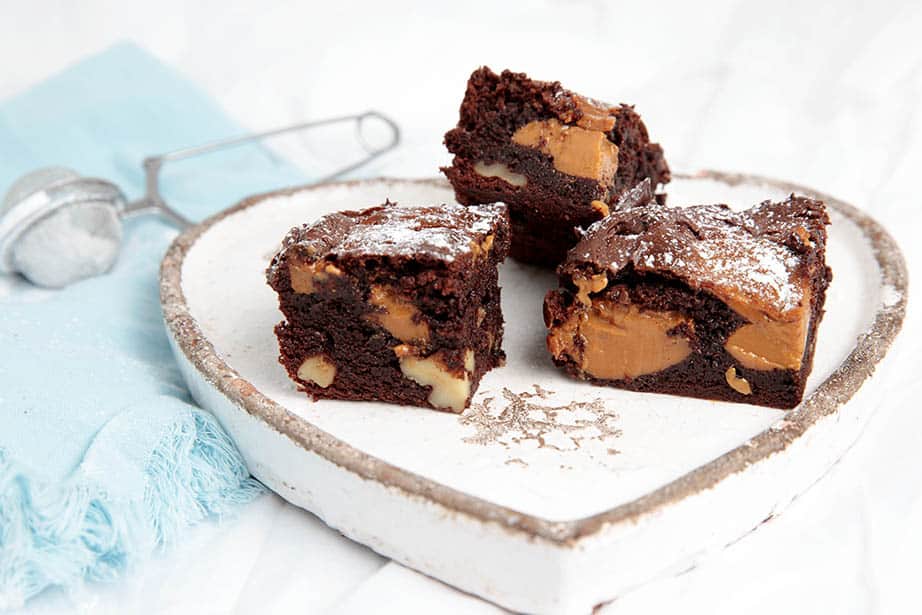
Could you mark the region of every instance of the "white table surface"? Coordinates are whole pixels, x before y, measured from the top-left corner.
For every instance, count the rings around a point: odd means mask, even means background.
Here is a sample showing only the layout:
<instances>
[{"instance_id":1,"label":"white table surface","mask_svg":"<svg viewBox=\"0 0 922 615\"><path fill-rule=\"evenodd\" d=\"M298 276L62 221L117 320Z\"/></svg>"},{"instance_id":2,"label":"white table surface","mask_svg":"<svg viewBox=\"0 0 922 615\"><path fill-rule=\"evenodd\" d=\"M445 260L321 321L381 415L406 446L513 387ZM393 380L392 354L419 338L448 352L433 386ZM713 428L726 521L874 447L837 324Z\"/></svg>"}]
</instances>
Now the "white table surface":
<instances>
[{"instance_id":1,"label":"white table surface","mask_svg":"<svg viewBox=\"0 0 922 615\"><path fill-rule=\"evenodd\" d=\"M797 181L836 195L873 213L900 242L913 274L922 270L922 209L916 180L922 168L922 5L918 1L813 3L803 2L535 2L525 11L497 2L420 3L196 2L32 2L0 1L0 98L20 91L85 55L125 38L138 42L200 83L240 122L255 129L375 107L398 118L406 135L403 147L364 173L371 175L428 176L449 159L441 144L442 133L454 123L467 74L479 64L523 70L601 99L635 103L675 169L714 168L752 172ZM922 573L922 378L918 375L922 320L913 296L907 321L887 366L889 386L865 435L833 470L783 514L681 576L653 581L601 609L605 613L922 613L919 583ZM499 612L497 608L394 564L327 528L318 519L267 495L232 518L190 530L184 543L164 552L111 586L90 586L70 596L52 592L29 605L36 612L150 613Z\"/></svg>"}]
</instances>

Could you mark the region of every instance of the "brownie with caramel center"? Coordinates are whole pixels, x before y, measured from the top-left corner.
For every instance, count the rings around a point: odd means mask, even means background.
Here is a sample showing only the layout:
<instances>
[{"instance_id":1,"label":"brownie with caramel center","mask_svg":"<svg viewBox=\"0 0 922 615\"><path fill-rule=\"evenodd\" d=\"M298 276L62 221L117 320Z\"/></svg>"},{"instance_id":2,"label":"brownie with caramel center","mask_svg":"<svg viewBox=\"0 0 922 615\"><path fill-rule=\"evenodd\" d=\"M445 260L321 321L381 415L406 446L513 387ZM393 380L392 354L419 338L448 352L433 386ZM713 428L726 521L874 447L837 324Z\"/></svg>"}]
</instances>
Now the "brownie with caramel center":
<instances>
[{"instance_id":1,"label":"brownie with caramel center","mask_svg":"<svg viewBox=\"0 0 922 615\"><path fill-rule=\"evenodd\" d=\"M660 145L651 142L644 124L631 105L611 105L581 96L563 88L560 83L532 80L524 74L505 71L498 75L484 66L470 75L457 126L445 135L445 145L454 156L451 166L442 169L455 189L457 201L465 205L502 201L508 205L512 228L512 256L521 261L547 266L557 266L579 238L574 229L584 227L608 214L625 192L647 178L655 186L669 182L671 176Z\"/></svg>"},{"instance_id":2,"label":"brownie with caramel center","mask_svg":"<svg viewBox=\"0 0 922 615\"><path fill-rule=\"evenodd\" d=\"M505 205L499 204L465 207L456 204L412 207L389 203L374 208L329 214L312 223L291 230L267 271L268 284L278 293L280 308L285 318L276 328L280 349L280 361L299 388L315 398L382 401L459 412L466 408L483 375L504 361L498 266L509 250L509 223Z\"/></svg>"},{"instance_id":3,"label":"brownie with caramel center","mask_svg":"<svg viewBox=\"0 0 922 615\"><path fill-rule=\"evenodd\" d=\"M547 346L555 363L577 378L622 388L792 409L800 402L812 364L818 326L831 273L825 262L827 214L823 202L792 195L785 202L766 202L738 213L723 204L672 208L657 204L648 190L640 199L649 202L646 206L617 212L591 226L558 269L560 288L546 295L544 311L548 331Z\"/></svg>"}]
</instances>

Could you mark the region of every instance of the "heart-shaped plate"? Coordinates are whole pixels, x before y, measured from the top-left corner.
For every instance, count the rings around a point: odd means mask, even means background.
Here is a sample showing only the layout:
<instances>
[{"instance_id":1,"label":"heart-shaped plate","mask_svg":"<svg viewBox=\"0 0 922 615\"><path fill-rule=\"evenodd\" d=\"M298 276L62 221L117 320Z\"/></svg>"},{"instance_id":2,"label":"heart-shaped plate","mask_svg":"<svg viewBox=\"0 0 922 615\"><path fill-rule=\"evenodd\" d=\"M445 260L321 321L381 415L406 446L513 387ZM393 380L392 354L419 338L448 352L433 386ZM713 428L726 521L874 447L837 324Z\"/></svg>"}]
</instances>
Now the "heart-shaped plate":
<instances>
[{"instance_id":1,"label":"heart-shaped plate","mask_svg":"<svg viewBox=\"0 0 922 615\"><path fill-rule=\"evenodd\" d=\"M824 199L831 208L827 259L834 272L805 401L793 411L616 390L571 380L553 366L543 344L542 296L557 283L554 274L509 261L501 269L507 364L485 376L469 410L460 415L370 402L312 401L294 387L277 361L278 349L273 327L281 319L275 294L266 284L264 270L288 229L335 210L364 208L388 199L410 205L453 201L451 187L442 180L371 180L292 189L253 197L183 233L168 251L162 266L161 297L166 323L178 362L195 399L218 417L239 446L253 475L290 502L307 509L343 533L385 555L464 590L515 610L533 612L583 612L656 576L687 569L707 551L728 544L773 515L818 479L855 441L874 408L871 377L901 327L906 301L906 270L898 248L882 228L858 209L808 188L750 176L706 172L678 177L668 186L670 204L725 203L740 208L795 192Z\"/></svg>"}]
</instances>

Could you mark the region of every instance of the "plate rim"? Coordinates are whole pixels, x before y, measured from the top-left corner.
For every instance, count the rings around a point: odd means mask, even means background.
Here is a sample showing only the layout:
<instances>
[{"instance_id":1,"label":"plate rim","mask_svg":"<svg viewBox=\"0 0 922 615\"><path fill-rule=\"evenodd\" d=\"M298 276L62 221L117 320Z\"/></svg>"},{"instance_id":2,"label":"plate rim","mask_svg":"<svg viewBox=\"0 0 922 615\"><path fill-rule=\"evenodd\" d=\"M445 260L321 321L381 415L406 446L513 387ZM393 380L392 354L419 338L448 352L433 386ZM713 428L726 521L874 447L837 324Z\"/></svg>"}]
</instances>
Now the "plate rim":
<instances>
[{"instance_id":1,"label":"plate rim","mask_svg":"<svg viewBox=\"0 0 922 615\"><path fill-rule=\"evenodd\" d=\"M826 205L855 224L868 240L880 272L880 287L890 286L897 294L894 302L881 302L869 327L860 335L848 356L798 407L786 413L780 424L769 427L735 448L640 497L592 515L568 521L552 521L518 511L463 492L384 461L337 438L272 400L243 378L218 355L191 314L182 289L182 270L185 258L198 239L213 226L228 217L268 199L307 191L378 184L411 183L451 189L450 184L443 178L402 179L385 177L296 186L253 195L185 230L170 245L160 266L160 298L165 324L176 345L200 374L229 400L302 448L362 477L443 506L449 510L563 546L571 546L611 525L631 522L702 491L788 447L821 419L838 411L875 371L902 327L908 298L908 275L904 257L892 236L873 218L849 203L803 185L752 174L704 170L693 173L674 173L672 177L691 180L708 179L731 185L747 184L795 193L824 200Z\"/></svg>"}]
</instances>

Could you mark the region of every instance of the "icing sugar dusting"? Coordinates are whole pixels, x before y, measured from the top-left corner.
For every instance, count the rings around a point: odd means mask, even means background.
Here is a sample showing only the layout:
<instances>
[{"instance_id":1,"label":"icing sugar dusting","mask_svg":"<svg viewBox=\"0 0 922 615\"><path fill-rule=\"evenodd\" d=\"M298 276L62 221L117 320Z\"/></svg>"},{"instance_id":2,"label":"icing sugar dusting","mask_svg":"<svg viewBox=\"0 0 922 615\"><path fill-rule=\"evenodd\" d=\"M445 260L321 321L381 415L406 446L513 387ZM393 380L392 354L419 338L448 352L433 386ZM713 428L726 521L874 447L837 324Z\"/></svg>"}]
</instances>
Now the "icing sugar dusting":
<instances>
[{"instance_id":1,"label":"icing sugar dusting","mask_svg":"<svg viewBox=\"0 0 922 615\"><path fill-rule=\"evenodd\" d=\"M766 240L756 240L743 244L709 241L702 241L696 246L701 262L706 264L706 269L715 274L728 285L735 286L747 295L766 296L782 312L792 310L799 305L803 296L803 290L792 278L792 274L798 263L798 258L786 247Z\"/></svg>"},{"instance_id":2,"label":"icing sugar dusting","mask_svg":"<svg viewBox=\"0 0 922 615\"><path fill-rule=\"evenodd\" d=\"M352 253L410 256L422 253L449 260L471 251L470 243L479 236L491 232L502 207L490 206L467 207L453 204L433 207L391 206L376 212L365 221L354 225L342 242L334 251L341 254Z\"/></svg>"},{"instance_id":3,"label":"icing sugar dusting","mask_svg":"<svg viewBox=\"0 0 922 615\"><path fill-rule=\"evenodd\" d=\"M316 259L329 255L351 255L391 257L428 257L450 262L472 251L474 242L483 240L487 234L494 232L505 214L505 205L501 203L472 206L449 204L420 206L387 204L359 211L344 211L324 216L312 224L292 229L284 240L282 249L273 261L270 272L279 266L286 251L295 248L303 249Z\"/></svg>"},{"instance_id":4,"label":"icing sugar dusting","mask_svg":"<svg viewBox=\"0 0 922 615\"><path fill-rule=\"evenodd\" d=\"M585 259L608 264L610 271L617 272L631 262L637 270L670 273L686 280L690 285L703 288L725 298L750 297L783 314L799 307L804 298L802 263L809 250L802 237L817 237L825 220L821 204L803 199L790 199L782 203L765 203L745 212L736 213L724 206L700 206L676 209L651 203L642 207L615 213L591 226L587 233L588 250L579 250Z\"/></svg>"}]
</instances>

